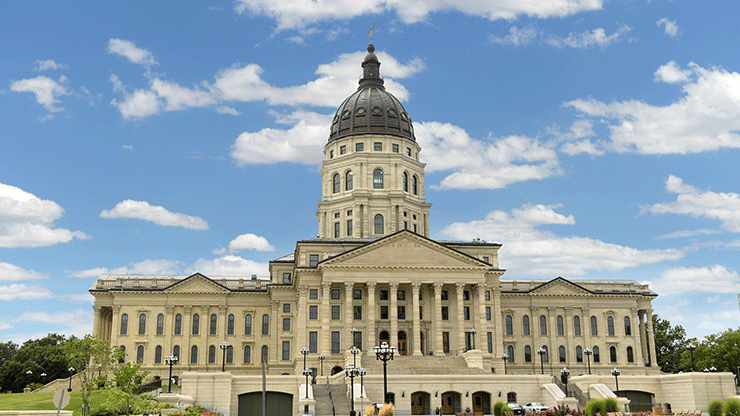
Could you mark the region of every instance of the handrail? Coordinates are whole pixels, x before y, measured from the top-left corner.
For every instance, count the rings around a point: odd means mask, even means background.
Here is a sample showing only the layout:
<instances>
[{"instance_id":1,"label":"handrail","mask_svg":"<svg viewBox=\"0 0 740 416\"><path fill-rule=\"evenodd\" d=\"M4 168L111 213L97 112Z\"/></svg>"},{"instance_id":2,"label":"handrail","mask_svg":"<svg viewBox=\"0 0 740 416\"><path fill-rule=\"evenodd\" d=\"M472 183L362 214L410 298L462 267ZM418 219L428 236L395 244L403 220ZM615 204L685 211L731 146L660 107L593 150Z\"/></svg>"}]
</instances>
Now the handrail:
<instances>
[{"instance_id":1,"label":"handrail","mask_svg":"<svg viewBox=\"0 0 740 416\"><path fill-rule=\"evenodd\" d=\"M335 416L336 416L336 414L334 402L333 395L329 381L329 376L326 376L327 384L327 388L329 393L329 397L331 402L332 410L332 415Z\"/></svg>"}]
</instances>

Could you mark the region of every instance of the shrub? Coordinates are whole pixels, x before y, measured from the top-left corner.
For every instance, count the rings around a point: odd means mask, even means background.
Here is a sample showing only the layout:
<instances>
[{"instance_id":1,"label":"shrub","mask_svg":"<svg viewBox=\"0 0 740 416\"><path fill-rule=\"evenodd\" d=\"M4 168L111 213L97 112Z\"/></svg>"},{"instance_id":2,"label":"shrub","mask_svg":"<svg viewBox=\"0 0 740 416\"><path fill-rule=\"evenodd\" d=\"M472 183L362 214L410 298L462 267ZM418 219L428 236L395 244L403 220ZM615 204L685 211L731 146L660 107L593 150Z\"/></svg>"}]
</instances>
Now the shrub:
<instances>
[{"instance_id":1,"label":"shrub","mask_svg":"<svg viewBox=\"0 0 740 416\"><path fill-rule=\"evenodd\" d=\"M184 414L186 415L184 416L196 416L209 412L209 410L201 406L194 405L192 406L188 406L185 410Z\"/></svg>"},{"instance_id":2,"label":"shrub","mask_svg":"<svg viewBox=\"0 0 740 416\"><path fill-rule=\"evenodd\" d=\"M393 416L395 412L395 408L393 404L391 403L387 403L382 406L378 412L378 416Z\"/></svg>"},{"instance_id":3,"label":"shrub","mask_svg":"<svg viewBox=\"0 0 740 416\"><path fill-rule=\"evenodd\" d=\"M725 416L740 416L740 399L731 398L726 401L724 407L724 412Z\"/></svg>"},{"instance_id":4,"label":"shrub","mask_svg":"<svg viewBox=\"0 0 740 416\"><path fill-rule=\"evenodd\" d=\"M588 402L585 407L585 413L589 416L598 416L606 414L605 407L605 401L598 399L594 400Z\"/></svg>"},{"instance_id":5,"label":"shrub","mask_svg":"<svg viewBox=\"0 0 740 416\"><path fill-rule=\"evenodd\" d=\"M719 400L714 400L708 404L708 410L709 416L722 416L724 404L723 401Z\"/></svg>"},{"instance_id":6,"label":"shrub","mask_svg":"<svg viewBox=\"0 0 740 416\"><path fill-rule=\"evenodd\" d=\"M503 408L507 406L504 402L500 401L499 401L494 404L493 411L494 416L504 416L504 412L507 411Z\"/></svg>"},{"instance_id":7,"label":"shrub","mask_svg":"<svg viewBox=\"0 0 740 416\"><path fill-rule=\"evenodd\" d=\"M606 398L608 399L604 399L604 411L607 412L620 412L618 400L614 398Z\"/></svg>"}]
</instances>

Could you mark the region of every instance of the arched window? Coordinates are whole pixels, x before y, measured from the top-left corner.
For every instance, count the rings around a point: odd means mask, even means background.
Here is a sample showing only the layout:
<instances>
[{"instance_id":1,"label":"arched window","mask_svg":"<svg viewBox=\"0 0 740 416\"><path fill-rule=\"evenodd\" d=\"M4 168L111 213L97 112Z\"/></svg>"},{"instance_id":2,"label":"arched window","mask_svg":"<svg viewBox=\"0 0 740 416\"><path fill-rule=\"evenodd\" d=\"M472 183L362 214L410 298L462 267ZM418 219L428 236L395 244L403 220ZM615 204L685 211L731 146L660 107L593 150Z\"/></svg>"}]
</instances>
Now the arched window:
<instances>
[{"instance_id":1,"label":"arched window","mask_svg":"<svg viewBox=\"0 0 740 416\"><path fill-rule=\"evenodd\" d=\"M142 335L145 334L146 328L146 314L140 314L139 319L139 323L138 334Z\"/></svg>"},{"instance_id":2,"label":"arched window","mask_svg":"<svg viewBox=\"0 0 740 416\"><path fill-rule=\"evenodd\" d=\"M265 314L262 318L262 334L264 335L268 335L269 333L269 315Z\"/></svg>"},{"instance_id":3,"label":"arched window","mask_svg":"<svg viewBox=\"0 0 740 416\"><path fill-rule=\"evenodd\" d=\"M214 345L210 345L212 346L209 346L208 355L208 363L212 363L211 364L215 363L216 358L216 348Z\"/></svg>"},{"instance_id":4,"label":"arched window","mask_svg":"<svg viewBox=\"0 0 740 416\"><path fill-rule=\"evenodd\" d=\"M625 335L627 336L631 336L631 321L629 317L625 316L624 319L624 323Z\"/></svg>"},{"instance_id":5,"label":"arched window","mask_svg":"<svg viewBox=\"0 0 740 416\"><path fill-rule=\"evenodd\" d=\"M157 364L161 364L162 360L162 347L158 345L155 349L155 361L153 361Z\"/></svg>"},{"instance_id":6,"label":"arched window","mask_svg":"<svg viewBox=\"0 0 740 416\"><path fill-rule=\"evenodd\" d=\"M382 215L380 214L376 214L374 218L374 228L375 234L383 234L384 232L384 219Z\"/></svg>"},{"instance_id":7,"label":"arched window","mask_svg":"<svg viewBox=\"0 0 740 416\"><path fill-rule=\"evenodd\" d=\"M563 317L561 316L557 316L557 333L559 336L563 336L564 334L564 324Z\"/></svg>"},{"instance_id":8,"label":"arched window","mask_svg":"<svg viewBox=\"0 0 740 416\"><path fill-rule=\"evenodd\" d=\"M594 346L592 350L593 350L593 354L594 362L596 363L600 362L600 351L598 346Z\"/></svg>"},{"instance_id":9,"label":"arched window","mask_svg":"<svg viewBox=\"0 0 740 416\"><path fill-rule=\"evenodd\" d=\"M413 195L418 195L418 181L416 176L415 174L412 178L412 191Z\"/></svg>"},{"instance_id":10,"label":"arched window","mask_svg":"<svg viewBox=\"0 0 740 416\"><path fill-rule=\"evenodd\" d=\"M230 363L229 364L233 363L233 347L229 345L226 350L226 363Z\"/></svg>"},{"instance_id":11,"label":"arched window","mask_svg":"<svg viewBox=\"0 0 740 416\"><path fill-rule=\"evenodd\" d=\"M591 326L591 336L598 336L598 331L597 320L595 316L591 316L590 320Z\"/></svg>"},{"instance_id":12,"label":"arched window","mask_svg":"<svg viewBox=\"0 0 740 416\"><path fill-rule=\"evenodd\" d=\"M546 362L545 363L549 362L549 350L547 346L543 345L542 348L544 350L544 354L542 356L542 362Z\"/></svg>"},{"instance_id":13,"label":"arched window","mask_svg":"<svg viewBox=\"0 0 740 416\"><path fill-rule=\"evenodd\" d=\"M581 326L580 317L578 316L574 316L573 321L574 336L580 336L581 334Z\"/></svg>"},{"instance_id":14,"label":"arched window","mask_svg":"<svg viewBox=\"0 0 740 416\"><path fill-rule=\"evenodd\" d=\"M251 335L252 333L252 316L251 314L247 314L245 317L245 335Z\"/></svg>"},{"instance_id":15,"label":"arched window","mask_svg":"<svg viewBox=\"0 0 740 416\"><path fill-rule=\"evenodd\" d=\"M547 335L547 320L545 316L543 315L541 315L539 319L540 330L540 334L543 335Z\"/></svg>"},{"instance_id":16,"label":"arched window","mask_svg":"<svg viewBox=\"0 0 740 416\"><path fill-rule=\"evenodd\" d=\"M628 346L626 352L627 350L627 360L629 363L633 363L634 361L634 357L633 348L630 346Z\"/></svg>"},{"instance_id":17,"label":"arched window","mask_svg":"<svg viewBox=\"0 0 740 416\"><path fill-rule=\"evenodd\" d=\"M506 315L505 320L506 335L513 335L513 331L512 316L510 315Z\"/></svg>"},{"instance_id":18,"label":"arched window","mask_svg":"<svg viewBox=\"0 0 740 416\"><path fill-rule=\"evenodd\" d=\"M402 180L403 186L403 190L404 192L408 192L408 174L407 172L403 172L403 176Z\"/></svg>"},{"instance_id":19,"label":"arched window","mask_svg":"<svg viewBox=\"0 0 740 416\"><path fill-rule=\"evenodd\" d=\"M615 334L614 325L614 321L613 317L609 316L608 318L607 316L607 321L608 335L610 336L614 336Z\"/></svg>"},{"instance_id":20,"label":"arched window","mask_svg":"<svg viewBox=\"0 0 740 416\"><path fill-rule=\"evenodd\" d=\"M137 349L137 357L136 362L139 363L143 363L144 357L144 347L142 346L138 346Z\"/></svg>"},{"instance_id":21,"label":"arched window","mask_svg":"<svg viewBox=\"0 0 740 416\"><path fill-rule=\"evenodd\" d=\"M194 344L191 348L190 359L190 363L193 364L197 364L198 360L198 347L195 345Z\"/></svg>"},{"instance_id":22,"label":"arched window","mask_svg":"<svg viewBox=\"0 0 740 416\"><path fill-rule=\"evenodd\" d=\"M382 189L384 188L384 184L383 171L380 169L375 169L373 173L373 185L374 189Z\"/></svg>"},{"instance_id":23,"label":"arched window","mask_svg":"<svg viewBox=\"0 0 740 416\"><path fill-rule=\"evenodd\" d=\"M193 316L192 327L192 334L194 335L198 335L199 333L199 316L200 315L196 314Z\"/></svg>"},{"instance_id":24,"label":"arched window","mask_svg":"<svg viewBox=\"0 0 740 416\"><path fill-rule=\"evenodd\" d=\"M530 335L530 320L528 315L524 315L522 319L523 330L522 334L526 336Z\"/></svg>"},{"instance_id":25,"label":"arched window","mask_svg":"<svg viewBox=\"0 0 740 416\"><path fill-rule=\"evenodd\" d=\"M164 320L164 316L163 314L159 314L157 318L157 322L156 333L158 335L162 335L163 333Z\"/></svg>"},{"instance_id":26,"label":"arched window","mask_svg":"<svg viewBox=\"0 0 740 416\"><path fill-rule=\"evenodd\" d=\"M353 189L353 175L352 171L348 171L345 175L345 189L348 191Z\"/></svg>"},{"instance_id":27,"label":"arched window","mask_svg":"<svg viewBox=\"0 0 740 416\"><path fill-rule=\"evenodd\" d=\"M560 346L558 350L559 354L559 362L563 363L566 362L566 353L565 348L564 346Z\"/></svg>"},{"instance_id":28,"label":"arched window","mask_svg":"<svg viewBox=\"0 0 740 416\"><path fill-rule=\"evenodd\" d=\"M123 335L127 334L128 319L128 315L127 314L123 314L121 317L121 323L120 330L120 334Z\"/></svg>"},{"instance_id":29,"label":"arched window","mask_svg":"<svg viewBox=\"0 0 740 416\"><path fill-rule=\"evenodd\" d=\"M216 314L212 314L210 317L210 335L216 335L217 333L217 316Z\"/></svg>"},{"instance_id":30,"label":"arched window","mask_svg":"<svg viewBox=\"0 0 740 416\"><path fill-rule=\"evenodd\" d=\"M515 361L514 354L515 354L514 347L510 345L508 346L507 347L507 354L508 358L507 359L509 363L513 363Z\"/></svg>"},{"instance_id":31,"label":"arched window","mask_svg":"<svg viewBox=\"0 0 740 416\"><path fill-rule=\"evenodd\" d=\"M531 347L527 345L524 349L525 358L525 362L532 362L532 358Z\"/></svg>"},{"instance_id":32,"label":"arched window","mask_svg":"<svg viewBox=\"0 0 740 416\"><path fill-rule=\"evenodd\" d=\"M228 317L227 334L229 335L233 335L234 333L234 327L235 319L233 314L230 314Z\"/></svg>"},{"instance_id":33,"label":"arched window","mask_svg":"<svg viewBox=\"0 0 740 416\"><path fill-rule=\"evenodd\" d=\"M334 174L333 177L333 193L339 193L341 189L340 179L340 175L338 174Z\"/></svg>"},{"instance_id":34,"label":"arched window","mask_svg":"<svg viewBox=\"0 0 740 416\"><path fill-rule=\"evenodd\" d=\"M616 348L615 346L611 346L610 349L610 362L612 363L616 363L617 361L617 353Z\"/></svg>"},{"instance_id":35,"label":"arched window","mask_svg":"<svg viewBox=\"0 0 740 416\"><path fill-rule=\"evenodd\" d=\"M262 347L261 362L263 363L267 363L268 361L268 348L266 345Z\"/></svg>"},{"instance_id":36,"label":"arched window","mask_svg":"<svg viewBox=\"0 0 740 416\"><path fill-rule=\"evenodd\" d=\"M180 314L176 314L175 319L174 334L177 335L181 335L182 327L182 315Z\"/></svg>"},{"instance_id":37,"label":"arched window","mask_svg":"<svg viewBox=\"0 0 740 416\"><path fill-rule=\"evenodd\" d=\"M518 401L516 400L517 396L516 392L508 392L507 395L507 403L515 403Z\"/></svg>"},{"instance_id":38,"label":"arched window","mask_svg":"<svg viewBox=\"0 0 740 416\"><path fill-rule=\"evenodd\" d=\"M177 345L175 345L173 349L173 355L179 358L180 356L180 347Z\"/></svg>"},{"instance_id":39,"label":"arched window","mask_svg":"<svg viewBox=\"0 0 740 416\"><path fill-rule=\"evenodd\" d=\"M124 363L125 359L126 351L126 347L122 345L120 348L121 354L119 358L119 363Z\"/></svg>"},{"instance_id":40,"label":"arched window","mask_svg":"<svg viewBox=\"0 0 740 416\"><path fill-rule=\"evenodd\" d=\"M247 364L251 363L251 346L245 346L244 351L244 363Z\"/></svg>"},{"instance_id":41,"label":"arched window","mask_svg":"<svg viewBox=\"0 0 740 416\"><path fill-rule=\"evenodd\" d=\"M583 350L581 346L577 346L576 349L576 361L579 362L583 362Z\"/></svg>"}]
</instances>

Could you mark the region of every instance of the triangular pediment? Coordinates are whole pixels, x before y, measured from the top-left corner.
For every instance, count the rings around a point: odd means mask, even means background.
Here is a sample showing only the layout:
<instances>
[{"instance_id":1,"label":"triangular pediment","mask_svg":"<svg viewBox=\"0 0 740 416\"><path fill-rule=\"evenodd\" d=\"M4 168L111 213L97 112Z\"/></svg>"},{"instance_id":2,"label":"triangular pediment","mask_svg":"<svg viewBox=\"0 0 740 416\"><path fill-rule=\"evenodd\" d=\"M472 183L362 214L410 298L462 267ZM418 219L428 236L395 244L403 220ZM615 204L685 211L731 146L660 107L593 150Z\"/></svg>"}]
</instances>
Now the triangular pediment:
<instances>
[{"instance_id":1,"label":"triangular pediment","mask_svg":"<svg viewBox=\"0 0 740 416\"><path fill-rule=\"evenodd\" d=\"M590 294L591 292L581 286L567 280L561 277L558 277L543 284L531 290L531 293L547 295L577 295Z\"/></svg>"},{"instance_id":2,"label":"triangular pediment","mask_svg":"<svg viewBox=\"0 0 740 416\"><path fill-rule=\"evenodd\" d=\"M356 267L377 267L392 268L396 267L405 268L490 268L490 266L479 260L458 251L449 248L430 239L425 238L407 231L403 231L337 256L322 262L322 266L327 267L335 266Z\"/></svg>"},{"instance_id":3,"label":"triangular pediment","mask_svg":"<svg viewBox=\"0 0 740 416\"><path fill-rule=\"evenodd\" d=\"M199 273L196 273L164 289L167 292L183 292L187 293L202 292L230 292L227 288L207 277Z\"/></svg>"}]
</instances>

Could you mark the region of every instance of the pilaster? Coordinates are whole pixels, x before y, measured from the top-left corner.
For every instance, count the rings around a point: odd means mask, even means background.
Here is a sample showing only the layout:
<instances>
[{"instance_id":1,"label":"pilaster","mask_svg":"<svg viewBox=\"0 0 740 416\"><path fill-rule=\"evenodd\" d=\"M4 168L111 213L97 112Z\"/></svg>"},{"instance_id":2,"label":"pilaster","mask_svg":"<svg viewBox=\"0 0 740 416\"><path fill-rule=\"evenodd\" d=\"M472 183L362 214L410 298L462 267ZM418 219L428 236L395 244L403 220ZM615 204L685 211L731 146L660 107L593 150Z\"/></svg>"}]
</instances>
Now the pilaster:
<instances>
[{"instance_id":1,"label":"pilaster","mask_svg":"<svg viewBox=\"0 0 740 416\"><path fill-rule=\"evenodd\" d=\"M435 338L434 356L444 356L445 354L443 348L443 341L441 327L442 316L441 311L441 300L442 282L433 282L434 296L434 310L433 331Z\"/></svg>"},{"instance_id":2,"label":"pilaster","mask_svg":"<svg viewBox=\"0 0 740 416\"><path fill-rule=\"evenodd\" d=\"M422 355L421 350L421 343L420 334L421 330L420 326L419 307L419 302L420 282L411 282L412 295L412 330L413 334L411 338L413 347L413 351L412 355L417 356Z\"/></svg>"}]
</instances>

